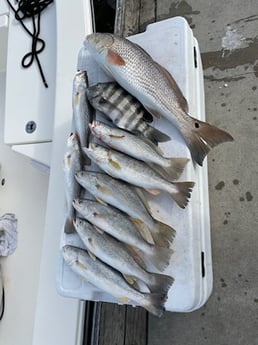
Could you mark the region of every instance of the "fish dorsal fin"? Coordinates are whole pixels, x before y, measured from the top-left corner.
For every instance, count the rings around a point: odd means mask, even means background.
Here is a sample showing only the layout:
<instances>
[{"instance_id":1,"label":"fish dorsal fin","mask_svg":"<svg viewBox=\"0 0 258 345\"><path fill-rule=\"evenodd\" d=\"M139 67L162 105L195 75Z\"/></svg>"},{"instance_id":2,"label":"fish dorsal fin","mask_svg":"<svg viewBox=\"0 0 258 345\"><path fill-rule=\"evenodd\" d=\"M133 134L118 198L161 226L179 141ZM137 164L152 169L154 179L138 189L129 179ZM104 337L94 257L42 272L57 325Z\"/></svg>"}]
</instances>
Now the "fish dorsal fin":
<instances>
[{"instance_id":1,"label":"fish dorsal fin","mask_svg":"<svg viewBox=\"0 0 258 345\"><path fill-rule=\"evenodd\" d=\"M174 79L171 75L168 70L156 62L155 63L156 67L158 68L160 72L164 75L167 80L169 85L175 94L177 98L177 100L181 107L185 112L188 112L188 103L183 94L181 90Z\"/></svg>"},{"instance_id":2,"label":"fish dorsal fin","mask_svg":"<svg viewBox=\"0 0 258 345\"><path fill-rule=\"evenodd\" d=\"M137 218L131 218L131 219L140 233L142 238L148 243L152 245L156 243L154 241L150 230L144 222Z\"/></svg>"},{"instance_id":3,"label":"fish dorsal fin","mask_svg":"<svg viewBox=\"0 0 258 345\"><path fill-rule=\"evenodd\" d=\"M111 49L108 49L107 56L107 58L110 64L118 66L124 66L126 64L123 58L117 53Z\"/></svg>"}]
</instances>

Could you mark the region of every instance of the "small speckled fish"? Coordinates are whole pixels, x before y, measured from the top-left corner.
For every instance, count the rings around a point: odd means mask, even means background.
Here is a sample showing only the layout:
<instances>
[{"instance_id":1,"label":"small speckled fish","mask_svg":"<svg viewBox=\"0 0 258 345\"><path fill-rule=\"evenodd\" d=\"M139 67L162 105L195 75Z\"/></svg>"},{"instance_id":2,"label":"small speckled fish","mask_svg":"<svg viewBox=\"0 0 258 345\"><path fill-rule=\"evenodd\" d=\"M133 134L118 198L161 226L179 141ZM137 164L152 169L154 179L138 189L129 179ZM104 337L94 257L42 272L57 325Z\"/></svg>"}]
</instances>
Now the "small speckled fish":
<instances>
[{"instance_id":1,"label":"small speckled fish","mask_svg":"<svg viewBox=\"0 0 258 345\"><path fill-rule=\"evenodd\" d=\"M101 290L106 292L116 298L119 302L124 304L129 302L138 304L156 316L161 317L164 311L164 305L166 298L163 294L157 293L153 294L140 292L127 283L123 278L120 273L115 270L104 263L97 259L93 260L85 250L68 245L65 245L62 249L63 258L68 266L83 279L91 283Z\"/></svg>"},{"instance_id":2,"label":"small speckled fish","mask_svg":"<svg viewBox=\"0 0 258 345\"><path fill-rule=\"evenodd\" d=\"M78 234L89 252L90 256L92 254L101 260L122 273L129 284L133 284L135 282L136 278L141 280L147 285L151 292L167 293L174 280L172 277L160 274L150 273L140 266L129 252L123 243L105 233L101 233L95 230L95 228L88 222L78 218L74 219L74 225Z\"/></svg>"},{"instance_id":3,"label":"small speckled fish","mask_svg":"<svg viewBox=\"0 0 258 345\"><path fill-rule=\"evenodd\" d=\"M111 205L128 214L135 223L140 227L147 226L150 231L156 245L169 247L173 241L175 234L175 230L171 227L151 217L149 207L146 200L142 201L138 194L140 191L136 191L134 187L123 181L115 179L104 173L86 171L82 171L75 174L76 179L82 187L88 190L99 202ZM143 199L144 196L140 195Z\"/></svg>"},{"instance_id":4,"label":"small speckled fish","mask_svg":"<svg viewBox=\"0 0 258 345\"><path fill-rule=\"evenodd\" d=\"M205 122L200 121L192 117L188 113L188 106L187 101L173 78L167 70L152 59L146 51L136 44L126 39L111 34L99 33L94 33L87 36L85 40L84 45L98 64L124 88L131 94L138 99L148 112L157 117L163 116L175 126L181 133L191 153L193 159L200 165L210 149L220 143L233 140L232 136L228 133L220 129Z\"/></svg>"},{"instance_id":5,"label":"small speckled fish","mask_svg":"<svg viewBox=\"0 0 258 345\"><path fill-rule=\"evenodd\" d=\"M106 83L99 83L88 88L87 91L88 100L95 109L104 113L118 127L134 133L139 133L143 135L153 142L162 142L169 141L170 137L151 126L146 121L151 116L137 100L129 94L115 82L108 82Z\"/></svg>"},{"instance_id":6,"label":"small speckled fish","mask_svg":"<svg viewBox=\"0 0 258 345\"><path fill-rule=\"evenodd\" d=\"M72 203L73 199L79 197L81 188L79 184L75 178L75 173L82 170L82 157L78 137L75 133L71 133L67 141L67 150L64 157L63 163L63 167L65 179L65 183L66 203L66 215L67 215L65 223L64 230L66 233L70 233L74 231L74 227L72 222L74 215L74 209Z\"/></svg>"},{"instance_id":7,"label":"small speckled fish","mask_svg":"<svg viewBox=\"0 0 258 345\"><path fill-rule=\"evenodd\" d=\"M88 105L87 97L86 92L87 86L87 75L85 71L77 71L74 78L73 83L72 101L73 113L73 119L75 132L78 136L81 147L85 147L88 143L89 131L90 115L90 111ZM89 164L90 162L89 158L86 157L86 163Z\"/></svg>"},{"instance_id":8,"label":"small speckled fish","mask_svg":"<svg viewBox=\"0 0 258 345\"><path fill-rule=\"evenodd\" d=\"M107 205L103 205L98 202L90 200L82 200L75 199L72 203L80 215L94 225L97 229L101 229L122 242L130 246L137 248L146 255L152 264L162 272L169 264L171 256L173 252L170 248L160 247L154 245L147 242L140 233L134 224L126 214L111 206Z\"/></svg>"},{"instance_id":9,"label":"small speckled fish","mask_svg":"<svg viewBox=\"0 0 258 345\"><path fill-rule=\"evenodd\" d=\"M145 189L152 194L159 194L161 190L169 193L178 205L182 208L186 207L190 198L192 189L194 186L194 182L176 182L174 183L164 179L145 163L137 160L114 150L108 149L102 146L94 144L91 144L89 148L83 148L89 157L105 171L105 172L113 177L117 178L137 186Z\"/></svg>"},{"instance_id":10,"label":"small speckled fish","mask_svg":"<svg viewBox=\"0 0 258 345\"><path fill-rule=\"evenodd\" d=\"M154 168L161 173L161 175L166 177L172 180L177 180L182 173L189 159L179 157L175 158L167 158L163 157L160 149L154 144L148 140L138 136L132 134L120 129L111 127L99 121L93 121L90 125L91 133L100 140L107 145L112 148L122 152L132 157L143 161L150 164L154 164Z\"/></svg>"}]
</instances>

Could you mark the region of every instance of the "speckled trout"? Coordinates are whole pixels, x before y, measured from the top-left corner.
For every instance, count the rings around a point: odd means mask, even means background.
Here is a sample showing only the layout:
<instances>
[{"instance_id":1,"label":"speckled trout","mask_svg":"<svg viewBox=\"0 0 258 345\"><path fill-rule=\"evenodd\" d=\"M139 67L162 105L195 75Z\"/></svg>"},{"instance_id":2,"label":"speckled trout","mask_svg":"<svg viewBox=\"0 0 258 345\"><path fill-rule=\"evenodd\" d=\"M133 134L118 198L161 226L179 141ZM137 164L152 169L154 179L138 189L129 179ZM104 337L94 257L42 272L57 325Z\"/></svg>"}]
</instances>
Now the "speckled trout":
<instances>
[{"instance_id":1,"label":"speckled trout","mask_svg":"<svg viewBox=\"0 0 258 345\"><path fill-rule=\"evenodd\" d=\"M106 292L113 296L121 303L125 304L130 302L132 303L136 303L143 307L151 313L159 317L161 317L164 311L164 304L167 297L160 293L144 293L135 289L125 281L119 272L97 259L92 259L86 251L82 249L68 245L65 245L62 249L63 258L68 266L84 280L88 281L101 290Z\"/></svg>"},{"instance_id":2,"label":"speckled trout","mask_svg":"<svg viewBox=\"0 0 258 345\"><path fill-rule=\"evenodd\" d=\"M145 196L141 194L139 190L125 182L117 179L115 179L104 173L99 172L81 171L75 174L76 179L82 187L89 191L100 203L109 204L128 214L135 223L140 227L148 227L151 234L156 245L169 247L173 241L176 231L171 227L155 219L150 215L151 211Z\"/></svg>"},{"instance_id":3,"label":"speckled trout","mask_svg":"<svg viewBox=\"0 0 258 345\"><path fill-rule=\"evenodd\" d=\"M171 182L163 178L145 163L130 157L126 155L111 149L108 149L102 146L94 144L91 144L89 148L82 148L86 151L87 155L107 173L112 176L120 179L137 186L145 189L154 195L159 194L161 190L169 193L175 201L181 208L185 208L188 203L194 183L195 182Z\"/></svg>"},{"instance_id":4,"label":"speckled trout","mask_svg":"<svg viewBox=\"0 0 258 345\"><path fill-rule=\"evenodd\" d=\"M135 283L136 278L141 280L147 285L151 292L167 293L174 280L172 277L165 275L153 273L150 273L143 268L139 264L128 250L124 244L106 233L101 233L98 231L88 222L77 217L74 221L74 225L78 234L91 255L95 256L123 274L125 279L131 284Z\"/></svg>"},{"instance_id":5,"label":"speckled trout","mask_svg":"<svg viewBox=\"0 0 258 345\"><path fill-rule=\"evenodd\" d=\"M87 36L84 42L86 48L98 64L124 88L131 94L138 99L148 112L157 117L163 116L175 126L182 135L191 153L193 159L201 166L204 159L210 149L220 143L233 140L232 136L228 133L216 127L192 117L188 114L188 103L174 79L167 70L155 61L152 58L146 51L136 44L126 39L107 33L94 33Z\"/></svg>"},{"instance_id":6,"label":"speckled trout","mask_svg":"<svg viewBox=\"0 0 258 345\"><path fill-rule=\"evenodd\" d=\"M127 245L137 248L146 255L146 256L155 267L162 271L169 265L170 259L173 252L170 248L160 247L149 243L143 237L130 219L124 213L113 207L100 204L99 202L90 200L84 200L74 199L73 204L80 215L91 223L97 228L109 234Z\"/></svg>"},{"instance_id":7,"label":"speckled trout","mask_svg":"<svg viewBox=\"0 0 258 345\"><path fill-rule=\"evenodd\" d=\"M137 136L120 129L111 127L99 121L94 121L89 125L92 134L113 149L120 151L132 157L143 161L150 164L163 176L172 180L177 180L180 176L189 160L188 158L178 157L167 158L163 156L159 147L143 137Z\"/></svg>"}]
</instances>

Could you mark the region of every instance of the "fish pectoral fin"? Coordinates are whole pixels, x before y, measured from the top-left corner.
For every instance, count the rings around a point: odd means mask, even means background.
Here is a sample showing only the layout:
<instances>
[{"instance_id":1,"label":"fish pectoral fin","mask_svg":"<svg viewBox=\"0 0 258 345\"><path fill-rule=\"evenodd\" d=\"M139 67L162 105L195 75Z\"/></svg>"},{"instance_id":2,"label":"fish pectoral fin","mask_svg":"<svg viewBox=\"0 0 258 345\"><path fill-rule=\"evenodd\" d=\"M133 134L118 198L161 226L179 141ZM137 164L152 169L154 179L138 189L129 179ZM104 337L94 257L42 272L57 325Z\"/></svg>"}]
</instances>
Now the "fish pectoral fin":
<instances>
[{"instance_id":1,"label":"fish pectoral fin","mask_svg":"<svg viewBox=\"0 0 258 345\"><path fill-rule=\"evenodd\" d=\"M101 204L107 206L107 203L105 202L101 199L97 197L96 196L96 200Z\"/></svg>"},{"instance_id":2,"label":"fish pectoral fin","mask_svg":"<svg viewBox=\"0 0 258 345\"><path fill-rule=\"evenodd\" d=\"M119 163L113 160L111 159L113 158L109 158L109 161L110 165L113 165L111 166L117 170L121 170L121 167Z\"/></svg>"},{"instance_id":3,"label":"fish pectoral fin","mask_svg":"<svg viewBox=\"0 0 258 345\"><path fill-rule=\"evenodd\" d=\"M146 192L147 190L150 194L155 195L159 195L160 194L160 190L156 189L146 189Z\"/></svg>"},{"instance_id":4,"label":"fish pectoral fin","mask_svg":"<svg viewBox=\"0 0 258 345\"><path fill-rule=\"evenodd\" d=\"M117 299L120 303L125 304L126 304L131 300L127 297L117 297Z\"/></svg>"},{"instance_id":5,"label":"fish pectoral fin","mask_svg":"<svg viewBox=\"0 0 258 345\"><path fill-rule=\"evenodd\" d=\"M126 63L125 62L123 58L117 53L111 49L108 49L107 56L107 60L108 60L110 64L118 66L125 66Z\"/></svg>"},{"instance_id":6,"label":"fish pectoral fin","mask_svg":"<svg viewBox=\"0 0 258 345\"><path fill-rule=\"evenodd\" d=\"M98 190L105 194L111 194L110 188L109 190L106 186L105 186L98 184L97 183L96 187Z\"/></svg>"},{"instance_id":7,"label":"fish pectoral fin","mask_svg":"<svg viewBox=\"0 0 258 345\"><path fill-rule=\"evenodd\" d=\"M98 233L103 234L104 234L104 231L96 226L94 224L94 228Z\"/></svg>"},{"instance_id":8,"label":"fish pectoral fin","mask_svg":"<svg viewBox=\"0 0 258 345\"><path fill-rule=\"evenodd\" d=\"M124 279L131 285L133 285L135 283L136 279L135 277L125 274L123 274Z\"/></svg>"},{"instance_id":9,"label":"fish pectoral fin","mask_svg":"<svg viewBox=\"0 0 258 345\"><path fill-rule=\"evenodd\" d=\"M118 135L110 134L109 137L117 139L122 139L126 136L124 135Z\"/></svg>"},{"instance_id":10,"label":"fish pectoral fin","mask_svg":"<svg viewBox=\"0 0 258 345\"><path fill-rule=\"evenodd\" d=\"M147 225L142 221L139 219L135 218L131 218L141 235L141 236L147 243L151 244L155 244L155 243L152 236L151 232Z\"/></svg>"},{"instance_id":11,"label":"fish pectoral fin","mask_svg":"<svg viewBox=\"0 0 258 345\"><path fill-rule=\"evenodd\" d=\"M96 261L96 256L89 250L87 250L88 253L92 260Z\"/></svg>"}]
</instances>

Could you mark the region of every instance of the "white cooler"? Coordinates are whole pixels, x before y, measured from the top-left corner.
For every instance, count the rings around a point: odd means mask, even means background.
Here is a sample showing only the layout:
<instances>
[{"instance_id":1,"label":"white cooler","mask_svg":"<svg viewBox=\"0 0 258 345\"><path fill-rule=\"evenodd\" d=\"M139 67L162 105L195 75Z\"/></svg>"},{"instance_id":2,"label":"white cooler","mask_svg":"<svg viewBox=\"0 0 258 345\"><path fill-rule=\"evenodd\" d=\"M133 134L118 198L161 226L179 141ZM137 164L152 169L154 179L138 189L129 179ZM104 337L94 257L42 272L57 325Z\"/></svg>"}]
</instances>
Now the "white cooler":
<instances>
[{"instance_id":1,"label":"white cooler","mask_svg":"<svg viewBox=\"0 0 258 345\"><path fill-rule=\"evenodd\" d=\"M176 229L177 233L172 247L174 251L170 264L164 273L174 277L175 281L168 294L168 298L165 306L167 311L182 312L189 312L199 308L207 301L212 289L212 265L210 233L209 197L208 192L207 158L202 167L196 166L190 160L181 179L196 182L189 204L186 209L180 209L167 194L149 198L153 211L159 220L172 226ZM130 40L140 45L158 62L162 65L173 75L189 104L189 114L205 122L203 74L198 44L186 20L180 16L170 19L155 23L148 26L146 32L129 37ZM82 280L66 265L60 254L60 259L57 280L58 291L61 295L85 300L104 301L119 303L114 298ZM164 119L154 120L153 125L170 136L172 141L159 144L167 157L180 156L190 158L190 153L181 137L171 124ZM83 64L88 73L90 85L109 79L95 63L82 47L78 57L83 60ZM77 234L68 235L63 232L63 225L60 221L59 227L62 233L61 238L61 246L68 244L83 246ZM60 168L60 176L54 178L64 179ZM55 201L64 204L64 200L58 199ZM97 166L93 165L89 170L95 170ZM53 189L55 185L53 180L51 184ZM76 65L73 71L76 72Z\"/></svg>"}]
</instances>

